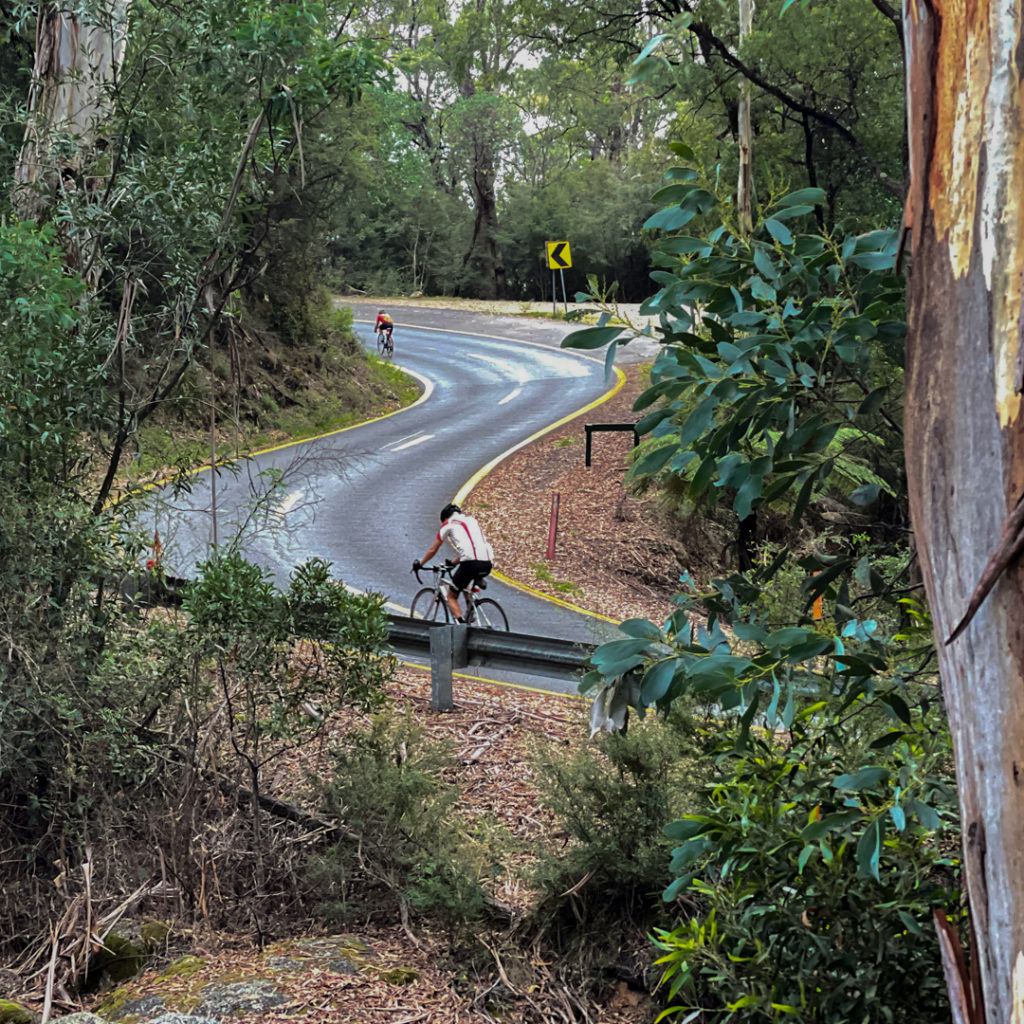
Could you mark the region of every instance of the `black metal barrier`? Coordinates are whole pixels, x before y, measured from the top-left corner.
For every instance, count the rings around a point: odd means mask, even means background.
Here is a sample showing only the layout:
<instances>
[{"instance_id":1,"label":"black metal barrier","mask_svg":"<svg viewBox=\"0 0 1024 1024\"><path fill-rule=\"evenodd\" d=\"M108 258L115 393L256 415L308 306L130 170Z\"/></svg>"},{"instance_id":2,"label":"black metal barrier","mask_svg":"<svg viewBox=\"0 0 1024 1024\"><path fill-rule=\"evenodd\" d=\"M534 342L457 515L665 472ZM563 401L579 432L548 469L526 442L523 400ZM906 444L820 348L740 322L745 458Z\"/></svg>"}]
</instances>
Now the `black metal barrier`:
<instances>
[{"instance_id":1,"label":"black metal barrier","mask_svg":"<svg viewBox=\"0 0 1024 1024\"><path fill-rule=\"evenodd\" d=\"M585 466L591 466L592 444L592 436L594 432L617 431L629 431L633 432L634 448L638 446L640 442L639 436L636 431L634 423L599 423L595 424L585 424L586 439L585 460Z\"/></svg>"}]
</instances>

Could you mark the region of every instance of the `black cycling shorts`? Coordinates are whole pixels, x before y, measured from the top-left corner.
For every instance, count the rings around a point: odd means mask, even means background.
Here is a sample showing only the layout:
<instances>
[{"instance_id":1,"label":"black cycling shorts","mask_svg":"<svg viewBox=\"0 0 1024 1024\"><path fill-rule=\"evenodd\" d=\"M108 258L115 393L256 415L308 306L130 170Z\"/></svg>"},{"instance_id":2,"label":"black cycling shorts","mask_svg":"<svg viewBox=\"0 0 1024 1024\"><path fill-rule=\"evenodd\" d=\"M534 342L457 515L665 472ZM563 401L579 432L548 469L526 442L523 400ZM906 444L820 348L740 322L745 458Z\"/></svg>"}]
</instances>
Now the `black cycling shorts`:
<instances>
[{"instance_id":1,"label":"black cycling shorts","mask_svg":"<svg viewBox=\"0 0 1024 1024\"><path fill-rule=\"evenodd\" d=\"M457 592L462 592L476 579L487 576L492 571L492 562L485 560L471 560L461 560L455 567L452 574L452 582Z\"/></svg>"}]
</instances>

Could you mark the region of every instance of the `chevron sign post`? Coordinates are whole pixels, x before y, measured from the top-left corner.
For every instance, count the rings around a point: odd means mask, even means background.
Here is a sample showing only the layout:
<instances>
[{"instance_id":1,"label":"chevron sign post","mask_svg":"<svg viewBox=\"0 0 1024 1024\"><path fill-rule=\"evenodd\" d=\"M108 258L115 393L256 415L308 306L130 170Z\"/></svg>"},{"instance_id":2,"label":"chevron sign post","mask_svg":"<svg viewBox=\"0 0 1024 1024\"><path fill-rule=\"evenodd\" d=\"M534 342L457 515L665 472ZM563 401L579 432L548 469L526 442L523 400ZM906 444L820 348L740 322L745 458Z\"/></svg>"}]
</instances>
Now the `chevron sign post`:
<instances>
[{"instance_id":1,"label":"chevron sign post","mask_svg":"<svg viewBox=\"0 0 1024 1024\"><path fill-rule=\"evenodd\" d=\"M559 271L561 278L564 308L567 313L567 302L564 278L564 270L572 266L570 246L568 241L547 241L546 246L548 265L552 272L552 290L553 312L557 313L557 304L555 284L555 271Z\"/></svg>"}]
</instances>

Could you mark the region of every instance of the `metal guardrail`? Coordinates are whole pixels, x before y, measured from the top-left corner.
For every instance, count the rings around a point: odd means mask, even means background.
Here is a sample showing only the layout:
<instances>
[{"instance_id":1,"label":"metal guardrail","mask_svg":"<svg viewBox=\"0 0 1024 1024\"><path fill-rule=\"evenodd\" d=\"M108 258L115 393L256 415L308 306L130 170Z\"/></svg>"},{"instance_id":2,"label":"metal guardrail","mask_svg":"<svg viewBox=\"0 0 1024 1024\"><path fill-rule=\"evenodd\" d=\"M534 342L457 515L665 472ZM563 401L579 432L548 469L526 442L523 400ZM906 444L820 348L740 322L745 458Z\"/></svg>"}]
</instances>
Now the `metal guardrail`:
<instances>
[{"instance_id":1,"label":"metal guardrail","mask_svg":"<svg viewBox=\"0 0 1024 1024\"><path fill-rule=\"evenodd\" d=\"M429 656L431 668L431 706L437 710L450 710L453 706L453 673L455 669L473 666L530 674L571 681L584 669L596 645L526 634L481 629L463 624L432 623L397 615L389 615L391 646L400 654Z\"/></svg>"}]
</instances>

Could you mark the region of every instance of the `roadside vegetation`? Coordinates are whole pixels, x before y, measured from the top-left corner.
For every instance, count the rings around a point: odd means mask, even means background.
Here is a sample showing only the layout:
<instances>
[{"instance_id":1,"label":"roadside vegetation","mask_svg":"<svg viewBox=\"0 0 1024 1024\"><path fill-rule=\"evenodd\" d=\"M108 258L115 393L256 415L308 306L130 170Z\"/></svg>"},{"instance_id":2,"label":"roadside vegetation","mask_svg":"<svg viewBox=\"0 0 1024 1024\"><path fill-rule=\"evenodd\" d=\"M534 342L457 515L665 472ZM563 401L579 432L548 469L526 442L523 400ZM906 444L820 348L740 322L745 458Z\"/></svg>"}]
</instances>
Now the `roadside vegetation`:
<instances>
[{"instance_id":1,"label":"roadside vegetation","mask_svg":"<svg viewBox=\"0 0 1024 1024\"><path fill-rule=\"evenodd\" d=\"M171 4L84 3L69 18L110 42L117 73L86 70L88 125L60 122L51 93L84 84L81 66L60 82L32 76L36 45L57 42L62 23L49 4L0 3L0 149L16 172L0 199L0 790L0 980L36 1008L55 998L64 1011L111 982L103 956L130 933L129 961L187 952L190 936L229 934L259 947L280 934L387 927L435 942L453 990L481 1020L611 1020L612 995L633 997L619 1020L857 1022L949 1019L939 940L966 938L952 752L930 627L911 542L902 449L904 294L897 258L902 173L900 27L881 4L769 5L741 47L729 11L502 3L416 9L234 0ZM477 756L427 733L398 696L382 595L352 595L317 558L297 567L283 590L225 540L175 610L145 611L126 594L148 556L156 586L162 569L138 523L142 483L158 475L185 489L197 461L339 428L407 403L416 389L365 353L328 291L551 299L544 241L570 238L577 257L570 286L602 314L568 342L613 357L633 337L614 304L639 300L661 349L636 408L641 436L627 483L656 499L684 548L692 522L720 538L714 571L682 575L668 620L631 619L595 656L582 690L630 703L629 729L586 740L581 719L566 736L535 715L536 743L511 770L529 774L531 836L463 801L457 773ZM751 231L737 221L735 116L739 78L773 85L755 93L760 199ZM534 576L573 596L578 584L537 563Z\"/></svg>"}]
</instances>

